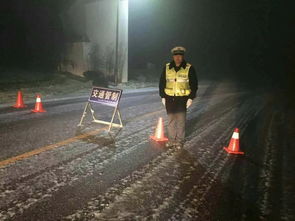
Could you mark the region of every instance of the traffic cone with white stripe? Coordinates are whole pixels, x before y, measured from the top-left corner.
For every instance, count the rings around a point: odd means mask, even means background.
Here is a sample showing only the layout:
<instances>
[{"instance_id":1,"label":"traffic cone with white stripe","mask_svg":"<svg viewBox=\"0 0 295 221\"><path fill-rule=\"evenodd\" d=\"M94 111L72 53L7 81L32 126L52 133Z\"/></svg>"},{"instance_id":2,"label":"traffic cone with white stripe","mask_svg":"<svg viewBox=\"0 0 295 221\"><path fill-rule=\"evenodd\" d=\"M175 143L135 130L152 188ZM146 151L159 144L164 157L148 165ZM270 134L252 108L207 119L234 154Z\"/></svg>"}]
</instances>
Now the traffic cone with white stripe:
<instances>
[{"instance_id":1,"label":"traffic cone with white stripe","mask_svg":"<svg viewBox=\"0 0 295 221\"><path fill-rule=\"evenodd\" d=\"M233 154L244 154L244 152L241 152L239 149L239 130L237 127L234 131L234 132L231 139L228 147L224 147L224 148L228 153Z\"/></svg>"},{"instance_id":2,"label":"traffic cone with white stripe","mask_svg":"<svg viewBox=\"0 0 295 221\"><path fill-rule=\"evenodd\" d=\"M155 135L154 136L150 136L150 138L158 142L160 142L158 141L162 142L168 141L168 138L164 136L164 126L163 119L161 116L158 121L157 127L155 133Z\"/></svg>"},{"instance_id":3,"label":"traffic cone with white stripe","mask_svg":"<svg viewBox=\"0 0 295 221\"><path fill-rule=\"evenodd\" d=\"M39 95L37 95L36 98L35 109L31 111L36 113L45 112L47 111L44 109L43 110L43 106L41 100L41 96Z\"/></svg>"}]
</instances>

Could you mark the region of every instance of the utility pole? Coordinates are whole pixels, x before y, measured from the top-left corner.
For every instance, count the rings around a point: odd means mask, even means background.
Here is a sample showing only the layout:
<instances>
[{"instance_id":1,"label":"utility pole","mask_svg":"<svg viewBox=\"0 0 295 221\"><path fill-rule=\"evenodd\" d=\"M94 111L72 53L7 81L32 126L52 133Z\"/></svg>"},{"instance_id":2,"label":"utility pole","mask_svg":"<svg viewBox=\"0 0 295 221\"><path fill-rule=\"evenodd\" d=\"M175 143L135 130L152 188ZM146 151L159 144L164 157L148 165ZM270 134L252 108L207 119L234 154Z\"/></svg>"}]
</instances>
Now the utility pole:
<instances>
[{"instance_id":1,"label":"utility pole","mask_svg":"<svg viewBox=\"0 0 295 221\"><path fill-rule=\"evenodd\" d=\"M116 16L117 14L116 23L116 37L115 54L115 60L114 77L115 85L118 85L119 69L118 67L119 63L118 53L119 47L119 14L120 0L116 0L117 2L117 11Z\"/></svg>"}]
</instances>

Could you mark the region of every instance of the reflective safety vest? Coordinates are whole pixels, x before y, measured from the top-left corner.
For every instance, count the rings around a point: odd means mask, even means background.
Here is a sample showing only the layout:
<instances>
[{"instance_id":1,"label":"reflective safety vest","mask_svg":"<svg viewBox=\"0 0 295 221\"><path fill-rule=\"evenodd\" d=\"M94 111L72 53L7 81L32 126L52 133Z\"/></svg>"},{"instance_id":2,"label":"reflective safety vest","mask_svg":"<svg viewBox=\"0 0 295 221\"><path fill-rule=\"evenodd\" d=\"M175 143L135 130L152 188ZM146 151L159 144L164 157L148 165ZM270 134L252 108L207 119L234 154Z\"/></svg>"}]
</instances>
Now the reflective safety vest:
<instances>
[{"instance_id":1,"label":"reflective safety vest","mask_svg":"<svg viewBox=\"0 0 295 221\"><path fill-rule=\"evenodd\" d=\"M170 96L188 96L191 92L191 90L189 84L189 70L191 66L191 65L187 63L186 66L186 68L181 67L179 71L177 72L176 72L174 67L170 69L169 67L170 63L169 63L167 64L166 65L166 84L165 93Z\"/></svg>"}]
</instances>

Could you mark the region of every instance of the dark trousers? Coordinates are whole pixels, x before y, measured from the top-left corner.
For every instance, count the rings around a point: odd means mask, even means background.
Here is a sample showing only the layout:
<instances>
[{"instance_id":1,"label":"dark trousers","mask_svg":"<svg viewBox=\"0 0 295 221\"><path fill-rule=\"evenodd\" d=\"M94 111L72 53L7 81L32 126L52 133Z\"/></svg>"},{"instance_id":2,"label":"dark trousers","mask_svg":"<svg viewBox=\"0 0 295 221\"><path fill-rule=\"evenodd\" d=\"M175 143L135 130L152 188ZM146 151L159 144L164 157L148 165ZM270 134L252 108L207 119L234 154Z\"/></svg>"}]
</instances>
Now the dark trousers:
<instances>
[{"instance_id":1,"label":"dark trousers","mask_svg":"<svg viewBox=\"0 0 295 221\"><path fill-rule=\"evenodd\" d=\"M184 144L185 140L185 131L186 115L186 111L181 111L183 112L169 113L168 114L168 137L170 142L181 143L179 144Z\"/></svg>"}]
</instances>

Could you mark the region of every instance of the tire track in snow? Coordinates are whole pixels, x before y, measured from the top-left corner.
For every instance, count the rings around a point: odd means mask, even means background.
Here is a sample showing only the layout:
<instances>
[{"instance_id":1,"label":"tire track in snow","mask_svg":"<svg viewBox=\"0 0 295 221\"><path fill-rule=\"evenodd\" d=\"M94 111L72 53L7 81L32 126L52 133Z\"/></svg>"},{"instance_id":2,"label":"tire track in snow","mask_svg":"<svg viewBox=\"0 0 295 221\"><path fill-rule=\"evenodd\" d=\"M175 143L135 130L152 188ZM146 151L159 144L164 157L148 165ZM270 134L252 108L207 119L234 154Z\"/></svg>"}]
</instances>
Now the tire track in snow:
<instances>
[{"instance_id":1,"label":"tire track in snow","mask_svg":"<svg viewBox=\"0 0 295 221\"><path fill-rule=\"evenodd\" d=\"M112 156L114 157L109 160L114 160L118 157L122 157L122 154L127 154L134 149L136 149L137 146L147 142L139 143L137 145L125 150L130 144L127 142L117 150L119 154L113 156L113 152L109 152L110 155L100 154L107 149L101 149L96 153L91 153L91 155L100 156L99 160L95 159L88 159L84 160L85 166L81 165L80 158L72 160L70 164L70 171L65 170L65 166L60 166L54 170L45 173L38 177L36 177L40 179L31 179L25 182L23 186L18 186L18 190L18 194L15 194L17 191L11 192L11 190L7 190L4 192L5 196L3 196L4 200L9 197L7 195L26 195L27 200L20 202L13 198L9 201L14 203L9 204L6 200L4 204L8 205L7 209L9 217L14 216L18 211L22 213L23 210L28 208L40 200L50 197L52 193L57 191L60 188L66 185L71 184L82 176L73 173L73 171L80 170L80 172L86 176L92 175L96 171L103 168L108 159L107 158ZM141 132L132 136L136 136L140 137L148 135L144 133L149 130L151 125L150 125ZM13 212L13 204L18 206ZM197 112L198 115L201 112L207 110L202 110ZM128 137L124 140L119 140L119 142L124 142ZM46 193L44 193L44 189L47 189ZM41 185L46 182L45 186ZM121 149L124 153L120 153ZM6 216L2 212L1 215ZM102 166L97 168L97 165ZM100 160L103 163L99 163ZM28 195L26 193L32 193ZM79 165L76 167L74 166Z\"/></svg>"},{"instance_id":2,"label":"tire track in snow","mask_svg":"<svg viewBox=\"0 0 295 221\"><path fill-rule=\"evenodd\" d=\"M156 219L158 215L159 214L155 213L151 216L144 216L146 215L148 215L143 212L145 211L139 211L145 214L145 215L140 214L135 216L135 214L133 213L126 213L121 211L124 210L126 211L123 206L123 209L119 210L119 212L122 212L119 217L117 216L112 216L114 211L110 210L111 211L107 214L111 216L107 216L107 215L104 217L96 212L95 215L95 219L109 220L110 219L120 219L125 220L134 216L136 220L141 220L145 218L149 219ZM144 192L144 187L141 189L138 187L139 189L136 193L130 192L127 195L132 197L129 199L128 198L124 200L124 197L118 200L122 200L122 203L120 203L124 205L128 204L127 201L130 203L137 198L133 199L132 196L137 194L141 192ZM146 179L148 182L151 178L156 177L158 177L154 174L153 176L148 176ZM141 186L147 186L146 185L146 183L141 180L140 183ZM166 206L169 206L169 203L166 202L162 203ZM177 185L174 184L177 191L179 189ZM145 207L144 206L144 210L147 211L145 210L151 211ZM174 160L173 158L172 163L172 164L176 162ZM162 163L160 164L160 170L162 167ZM162 200L162 196L161 195L159 200ZM164 159L169 161L170 162L171 162L171 160L167 159ZM168 167L169 169L169 166L166 165L166 169ZM140 184L136 183L135 186L137 185L137 186ZM162 206L157 205L157 208ZM88 220L89 217L88 216L86 220ZM167 161L163 162L165 165L165 163ZM229 134L227 133L225 132L225 134ZM153 189L155 188L153 185ZM171 165L171 166L172 168L173 166ZM138 211L136 211L136 212L140 212ZM153 182L156 183L158 182Z\"/></svg>"},{"instance_id":3,"label":"tire track in snow","mask_svg":"<svg viewBox=\"0 0 295 221\"><path fill-rule=\"evenodd\" d=\"M131 185L127 187L122 191L123 197L121 198L117 196L114 202L110 203L113 204L116 203L121 200L123 200L125 204L124 195L127 194L131 195L134 190L134 189L141 188L147 183L151 182L151 179L157 177L157 173L163 172L163 169L168 168L172 168L175 163L175 159L177 152L177 151L173 149L169 149L169 150L163 153L145 167L139 172L140 171L135 171L135 173L141 174L144 176L139 178L138 178L131 183ZM84 218L86 220L90 218L93 214L94 213L90 210L90 214L87 215L90 215L85 217L85 210L82 210L72 215L67 217L67 219L72 219L72 220ZM199 128L201 129L195 132L199 132L202 130L204 131L200 133L205 133L205 132L210 129L206 126L203 127L205 128ZM94 212L95 216L95 218L102 218L98 216L99 212L95 211L97 212ZM93 207L93 203L90 201L89 203L91 206L88 210L92 207ZM103 207L98 210L100 211L107 207ZM211 124L213 125L211 126L215 126L216 122ZM126 183L126 180L121 182ZM95 202L96 199L91 200ZM102 202L97 202L100 203Z\"/></svg>"},{"instance_id":4,"label":"tire track in snow","mask_svg":"<svg viewBox=\"0 0 295 221\"><path fill-rule=\"evenodd\" d=\"M171 155L170 157L165 159L165 157L163 160L158 166L153 169L153 174L155 173L155 169L163 169L163 166L161 165L164 165L168 163L170 163L174 164L174 159L169 159L172 157L174 158L175 156L176 155ZM69 219L75 219L75 217L79 219L81 219L81 214L85 214L85 211L82 210L71 216L67 217ZM148 176L143 179L145 180L141 180L134 184L135 185L139 184L138 183L138 182L142 184L143 186L144 181L147 181L154 177L155 177L155 175L149 174ZM96 218L101 218L98 212L95 212L96 216ZM93 203L90 203L91 206L90 207L92 208L96 206L93 206ZM210 123L214 129L215 124ZM91 216L90 214L90 217L85 218L83 219L88 220ZM96 200L98 204L100 202ZM209 129L208 125L206 128ZM199 130L203 130L203 127L202 129ZM198 129L197 134L199 131ZM140 173L143 174L145 173ZM127 190L128 192L128 187ZM109 216L108 219L110 218ZM167 167L166 165L165 167ZM129 201L130 203L130 200Z\"/></svg>"},{"instance_id":5,"label":"tire track in snow","mask_svg":"<svg viewBox=\"0 0 295 221\"><path fill-rule=\"evenodd\" d=\"M245 123L251 116L251 110L248 110L247 114L241 118L239 122L235 122L229 123L233 126L226 125L225 129L221 134L216 137L214 142L211 146L211 154L207 154L207 157L201 157L199 161L201 165L206 165L206 171L201 177L195 185L191 186L192 190L187 194L184 200L180 202L180 206L178 206L179 202L172 202L164 211L159 211L158 217L162 220L162 219L166 220L171 216L167 216L173 211L178 211L181 215L185 214L189 215L190 210L194 211L196 210L195 206L199 204L200 205L209 191L212 187L216 179L219 175L224 166L228 159L227 154L224 158L224 152L222 148L222 141L232 132L232 128L236 125L240 125L241 128ZM209 146L203 145L204 147L203 149L201 144L197 149L193 149L197 156L202 156L207 153L206 149ZM186 208L184 205L190 201L192 198L194 204L194 208ZM180 220L180 217L176 217L180 214L175 214L169 219L174 220ZM196 197L198 194L193 192L197 189L200 197ZM190 219L193 217L184 217L184 220ZM178 194L178 198L184 197ZM192 180L192 177L188 178ZM246 108L248 105L246 103ZM196 170L192 172L197 172ZM209 164L206 162L210 162Z\"/></svg>"}]
</instances>

